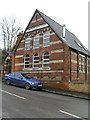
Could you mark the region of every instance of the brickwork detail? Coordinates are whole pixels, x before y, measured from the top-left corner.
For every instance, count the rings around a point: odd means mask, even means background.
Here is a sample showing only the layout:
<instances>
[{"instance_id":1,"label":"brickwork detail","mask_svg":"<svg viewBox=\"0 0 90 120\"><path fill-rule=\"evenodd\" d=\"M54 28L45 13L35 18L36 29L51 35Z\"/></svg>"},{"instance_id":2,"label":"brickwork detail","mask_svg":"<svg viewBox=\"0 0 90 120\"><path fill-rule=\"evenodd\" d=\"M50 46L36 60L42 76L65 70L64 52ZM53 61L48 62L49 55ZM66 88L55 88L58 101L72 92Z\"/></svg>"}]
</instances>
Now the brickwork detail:
<instances>
[{"instance_id":1,"label":"brickwork detail","mask_svg":"<svg viewBox=\"0 0 90 120\"><path fill-rule=\"evenodd\" d=\"M40 15L37 11L32 18L25 32L25 34L19 34L17 37L17 42L20 41L20 43L17 48L15 53L15 55L13 51L12 58L12 72L17 71L21 71L25 72L31 76L33 76L44 81L44 85L52 87L60 88L65 89L69 89L69 82L90 80L90 58L87 57L87 56L80 53L79 52L72 49L67 45L67 43L62 42L62 41L51 28L46 22ZM49 31L50 35L50 44L47 45L49 46L44 46L43 43L43 34L45 31ZM49 66L48 68L44 68L43 65L43 53L45 53L46 51L49 55ZM37 52L39 60L38 64L38 68L33 68L33 57ZM25 50L25 39L27 35L30 36L30 48L29 50ZM33 47L34 43L34 37L38 32L39 38L39 46L40 47L36 48ZM29 65L29 67L25 68L25 59L24 59L26 55L30 56ZM4 74L7 70L7 66L5 62L4 67ZM82 55L83 57L83 58L81 57Z\"/></svg>"}]
</instances>

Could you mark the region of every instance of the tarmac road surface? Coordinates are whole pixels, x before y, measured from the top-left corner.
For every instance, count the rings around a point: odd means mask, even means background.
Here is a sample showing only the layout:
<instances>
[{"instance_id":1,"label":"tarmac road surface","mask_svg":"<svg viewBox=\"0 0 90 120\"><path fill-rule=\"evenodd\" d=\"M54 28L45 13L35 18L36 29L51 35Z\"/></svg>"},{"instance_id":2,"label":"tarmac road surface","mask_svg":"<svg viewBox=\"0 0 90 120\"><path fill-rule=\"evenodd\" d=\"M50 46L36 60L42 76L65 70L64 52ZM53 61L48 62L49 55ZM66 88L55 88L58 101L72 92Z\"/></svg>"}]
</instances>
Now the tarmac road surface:
<instances>
[{"instance_id":1,"label":"tarmac road surface","mask_svg":"<svg viewBox=\"0 0 90 120\"><path fill-rule=\"evenodd\" d=\"M20 88L15 86L7 85L3 83L2 86L2 90L0 87L0 92L2 92L2 117L5 118L77 118L75 119L79 118L80 120L84 120L88 118L88 100L77 98L67 96L59 95L42 91L30 90L25 90L24 88ZM0 83L1 85L1 81Z\"/></svg>"}]
</instances>

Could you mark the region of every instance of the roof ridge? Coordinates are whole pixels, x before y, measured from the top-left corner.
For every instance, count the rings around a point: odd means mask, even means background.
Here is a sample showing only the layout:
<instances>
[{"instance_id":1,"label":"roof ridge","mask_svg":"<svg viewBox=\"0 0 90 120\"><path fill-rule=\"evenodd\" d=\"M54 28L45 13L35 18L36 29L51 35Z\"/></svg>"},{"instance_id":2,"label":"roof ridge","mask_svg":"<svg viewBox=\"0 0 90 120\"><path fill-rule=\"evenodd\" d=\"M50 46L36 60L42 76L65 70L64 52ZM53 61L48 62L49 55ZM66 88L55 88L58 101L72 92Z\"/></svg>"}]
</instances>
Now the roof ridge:
<instances>
[{"instance_id":1,"label":"roof ridge","mask_svg":"<svg viewBox=\"0 0 90 120\"><path fill-rule=\"evenodd\" d=\"M47 17L51 20L56 23L62 27L64 26L61 25L53 19L48 16L42 12L38 10L36 10L40 13L41 13Z\"/></svg>"},{"instance_id":2,"label":"roof ridge","mask_svg":"<svg viewBox=\"0 0 90 120\"><path fill-rule=\"evenodd\" d=\"M42 12L37 9L36 8L37 11L43 14L54 22L62 27L64 26L62 25L51 18ZM66 28L66 30L75 36L75 34L70 31Z\"/></svg>"},{"instance_id":3,"label":"roof ridge","mask_svg":"<svg viewBox=\"0 0 90 120\"><path fill-rule=\"evenodd\" d=\"M69 34L70 35L66 35L66 38L65 38L67 42L68 46L78 50L79 51L85 54L87 54L87 50L86 49L82 43L76 36L75 34L70 31L66 29L66 30ZM60 38L62 38L62 30L61 32L60 34L60 29L63 29L63 26L59 24L59 23L52 19L50 17L38 10L37 10L39 13L46 21L55 32L59 37ZM77 45L73 45L76 43L74 43L75 41L79 43L80 45L81 43L82 48ZM63 39L61 40L66 43ZM54 24L54 25L53 26L53 24ZM57 27L59 28L56 28ZM58 32L58 30L59 30L59 31ZM67 37L67 36L68 36L69 37Z\"/></svg>"},{"instance_id":4,"label":"roof ridge","mask_svg":"<svg viewBox=\"0 0 90 120\"><path fill-rule=\"evenodd\" d=\"M62 42L67 44L68 46L69 47L80 52L84 54L87 54L88 56L88 51L86 50L84 46L81 42L76 36L75 34L66 29L66 33L65 40L62 38L63 28L63 26L59 24L59 23L52 19L48 16L42 12L37 9L36 9L28 24L24 32L23 37L25 33L27 28L28 28L29 25L32 20L32 19L36 12L38 12L40 15L50 27L55 33L62 41ZM82 46L82 48L78 46L79 45L75 43L75 41L80 43ZM18 46L21 40L18 42L18 45L16 45L16 50Z\"/></svg>"}]
</instances>

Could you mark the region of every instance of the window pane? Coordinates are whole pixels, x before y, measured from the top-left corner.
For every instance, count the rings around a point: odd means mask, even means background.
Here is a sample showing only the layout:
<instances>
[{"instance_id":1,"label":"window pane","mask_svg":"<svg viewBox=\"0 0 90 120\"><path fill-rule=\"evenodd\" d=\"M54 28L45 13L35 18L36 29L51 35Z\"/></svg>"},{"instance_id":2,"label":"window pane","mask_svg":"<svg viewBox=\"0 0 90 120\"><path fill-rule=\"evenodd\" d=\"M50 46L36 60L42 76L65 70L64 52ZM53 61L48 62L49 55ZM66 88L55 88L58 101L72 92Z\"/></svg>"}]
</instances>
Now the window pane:
<instances>
[{"instance_id":1,"label":"window pane","mask_svg":"<svg viewBox=\"0 0 90 120\"><path fill-rule=\"evenodd\" d=\"M25 68L28 68L29 66L30 65L25 65Z\"/></svg>"},{"instance_id":2,"label":"window pane","mask_svg":"<svg viewBox=\"0 0 90 120\"><path fill-rule=\"evenodd\" d=\"M37 34L34 36L33 47L34 48L38 48L39 46L39 34Z\"/></svg>"},{"instance_id":3,"label":"window pane","mask_svg":"<svg viewBox=\"0 0 90 120\"><path fill-rule=\"evenodd\" d=\"M81 72L85 72L85 56L80 54L79 60L79 64L80 70Z\"/></svg>"},{"instance_id":4,"label":"window pane","mask_svg":"<svg viewBox=\"0 0 90 120\"><path fill-rule=\"evenodd\" d=\"M47 56L44 56L44 59L48 59L49 58L48 54Z\"/></svg>"},{"instance_id":5,"label":"window pane","mask_svg":"<svg viewBox=\"0 0 90 120\"><path fill-rule=\"evenodd\" d=\"M49 64L44 64L43 67L49 67Z\"/></svg>"},{"instance_id":6,"label":"window pane","mask_svg":"<svg viewBox=\"0 0 90 120\"><path fill-rule=\"evenodd\" d=\"M38 64L34 64L33 68L34 66L34 68L38 68Z\"/></svg>"},{"instance_id":7,"label":"window pane","mask_svg":"<svg viewBox=\"0 0 90 120\"><path fill-rule=\"evenodd\" d=\"M50 35L49 31L47 31L43 33L43 46L49 46L50 44Z\"/></svg>"},{"instance_id":8,"label":"window pane","mask_svg":"<svg viewBox=\"0 0 90 120\"><path fill-rule=\"evenodd\" d=\"M29 55L26 55L24 58L24 66L25 68L29 67L30 59Z\"/></svg>"},{"instance_id":9,"label":"window pane","mask_svg":"<svg viewBox=\"0 0 90 120\"><path fill-rule=\"evenodd\" d=\"M32 47L37 48L39 47L39 44L33 44L35 45Z\"/></svg>"},{"instance_id":10,"label":"window pane","mask_svg":"<svg viewBox=\"0 0 90 120\"><path fill-rule=\"evenodd\" d=\"M34 63L39 63L39 61L34 61Z\"/></svg>"},{"instance_id":11,"label":"window pane","mask_svg":"<svg viewBox=\"0 0 90 120\"><path fill-rule=\"evenodd\" d=\"M25 57L25 61L29 61L29 58L27 57Z\"/></svg>"},{"instance_id":12,"label":"window pane","mask_svg":"<svg viewBox=\"0 0 90 120\"><path fill-rule=\"evenodd\" d=\"M35 59L33 60L38 60L39 59L38 56L33 58Z\"/></svg>"},{"instance_id":13,"label":"window pane","mask_svg":"<svg viewBox=\"0 0 90 120\"><path fill-rule=\"evenodd\" d=\"M44 68L49 67L49 60L50 62L49 57L49 52L48 54L47 52L43 54L43 67L46 67Z\"/></svg>"},{"instance_id":14,"label":"window pane","mask_svg":"<svg viewBox=\"0 0 90 120\"><path fill-rule=\"evenodd\" d=\"M33 56L33 67L36 68L38 67L39 63L39 57L37 53Z\"/></svg>"},{"instance_id":15,"label":"window pane","mask_svg":"<svg viewBox=\"0 0 90 120\"><path fill-rule=\"evenodd\" d=\"M28 36L30 35L26 36L25 43L25 50L29 50L30 48L30 36Z\"/></svg>"},{"instance_id":16,"label":"window pane","mask_svg":"<svg viewBox=\"0 0 90 120\"><path fill-rule=\"evenodd\" d=\"M44 59L44 63L47 62L49 62L49 59L45 60L47 59Z\"/></svg>"}]
</instances>

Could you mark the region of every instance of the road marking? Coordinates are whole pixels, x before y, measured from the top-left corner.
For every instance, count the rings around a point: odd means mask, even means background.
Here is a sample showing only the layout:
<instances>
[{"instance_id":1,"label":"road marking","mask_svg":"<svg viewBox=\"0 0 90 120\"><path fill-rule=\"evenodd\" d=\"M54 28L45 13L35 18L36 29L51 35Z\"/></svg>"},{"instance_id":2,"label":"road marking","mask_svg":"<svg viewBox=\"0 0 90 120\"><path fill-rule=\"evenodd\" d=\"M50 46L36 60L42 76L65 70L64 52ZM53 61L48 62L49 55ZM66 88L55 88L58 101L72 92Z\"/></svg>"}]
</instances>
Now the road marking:
<instances>
[{"instance_id":1,"label":"road marking","mask_svg":"<svg viewBox=\"0 0 90 120\"><path fill-rule=\"evenodd\" d=\"M83 120L87 120L78 116L65 111L61 110L58 111L65 114L66 114L73 117L78 118Z\"/></svg>"},{"instance_id":2,"label":"road marking","mask_svg":"<svg viewBox=\"0 0 90 120\"><path fill-rule=\"evenodd\" d=\"M20 98L24 100L27 98L14 94L7 91L1 90L0 88L0 92L1 91L10 95Z\"/></svg>"}]
</instances>

